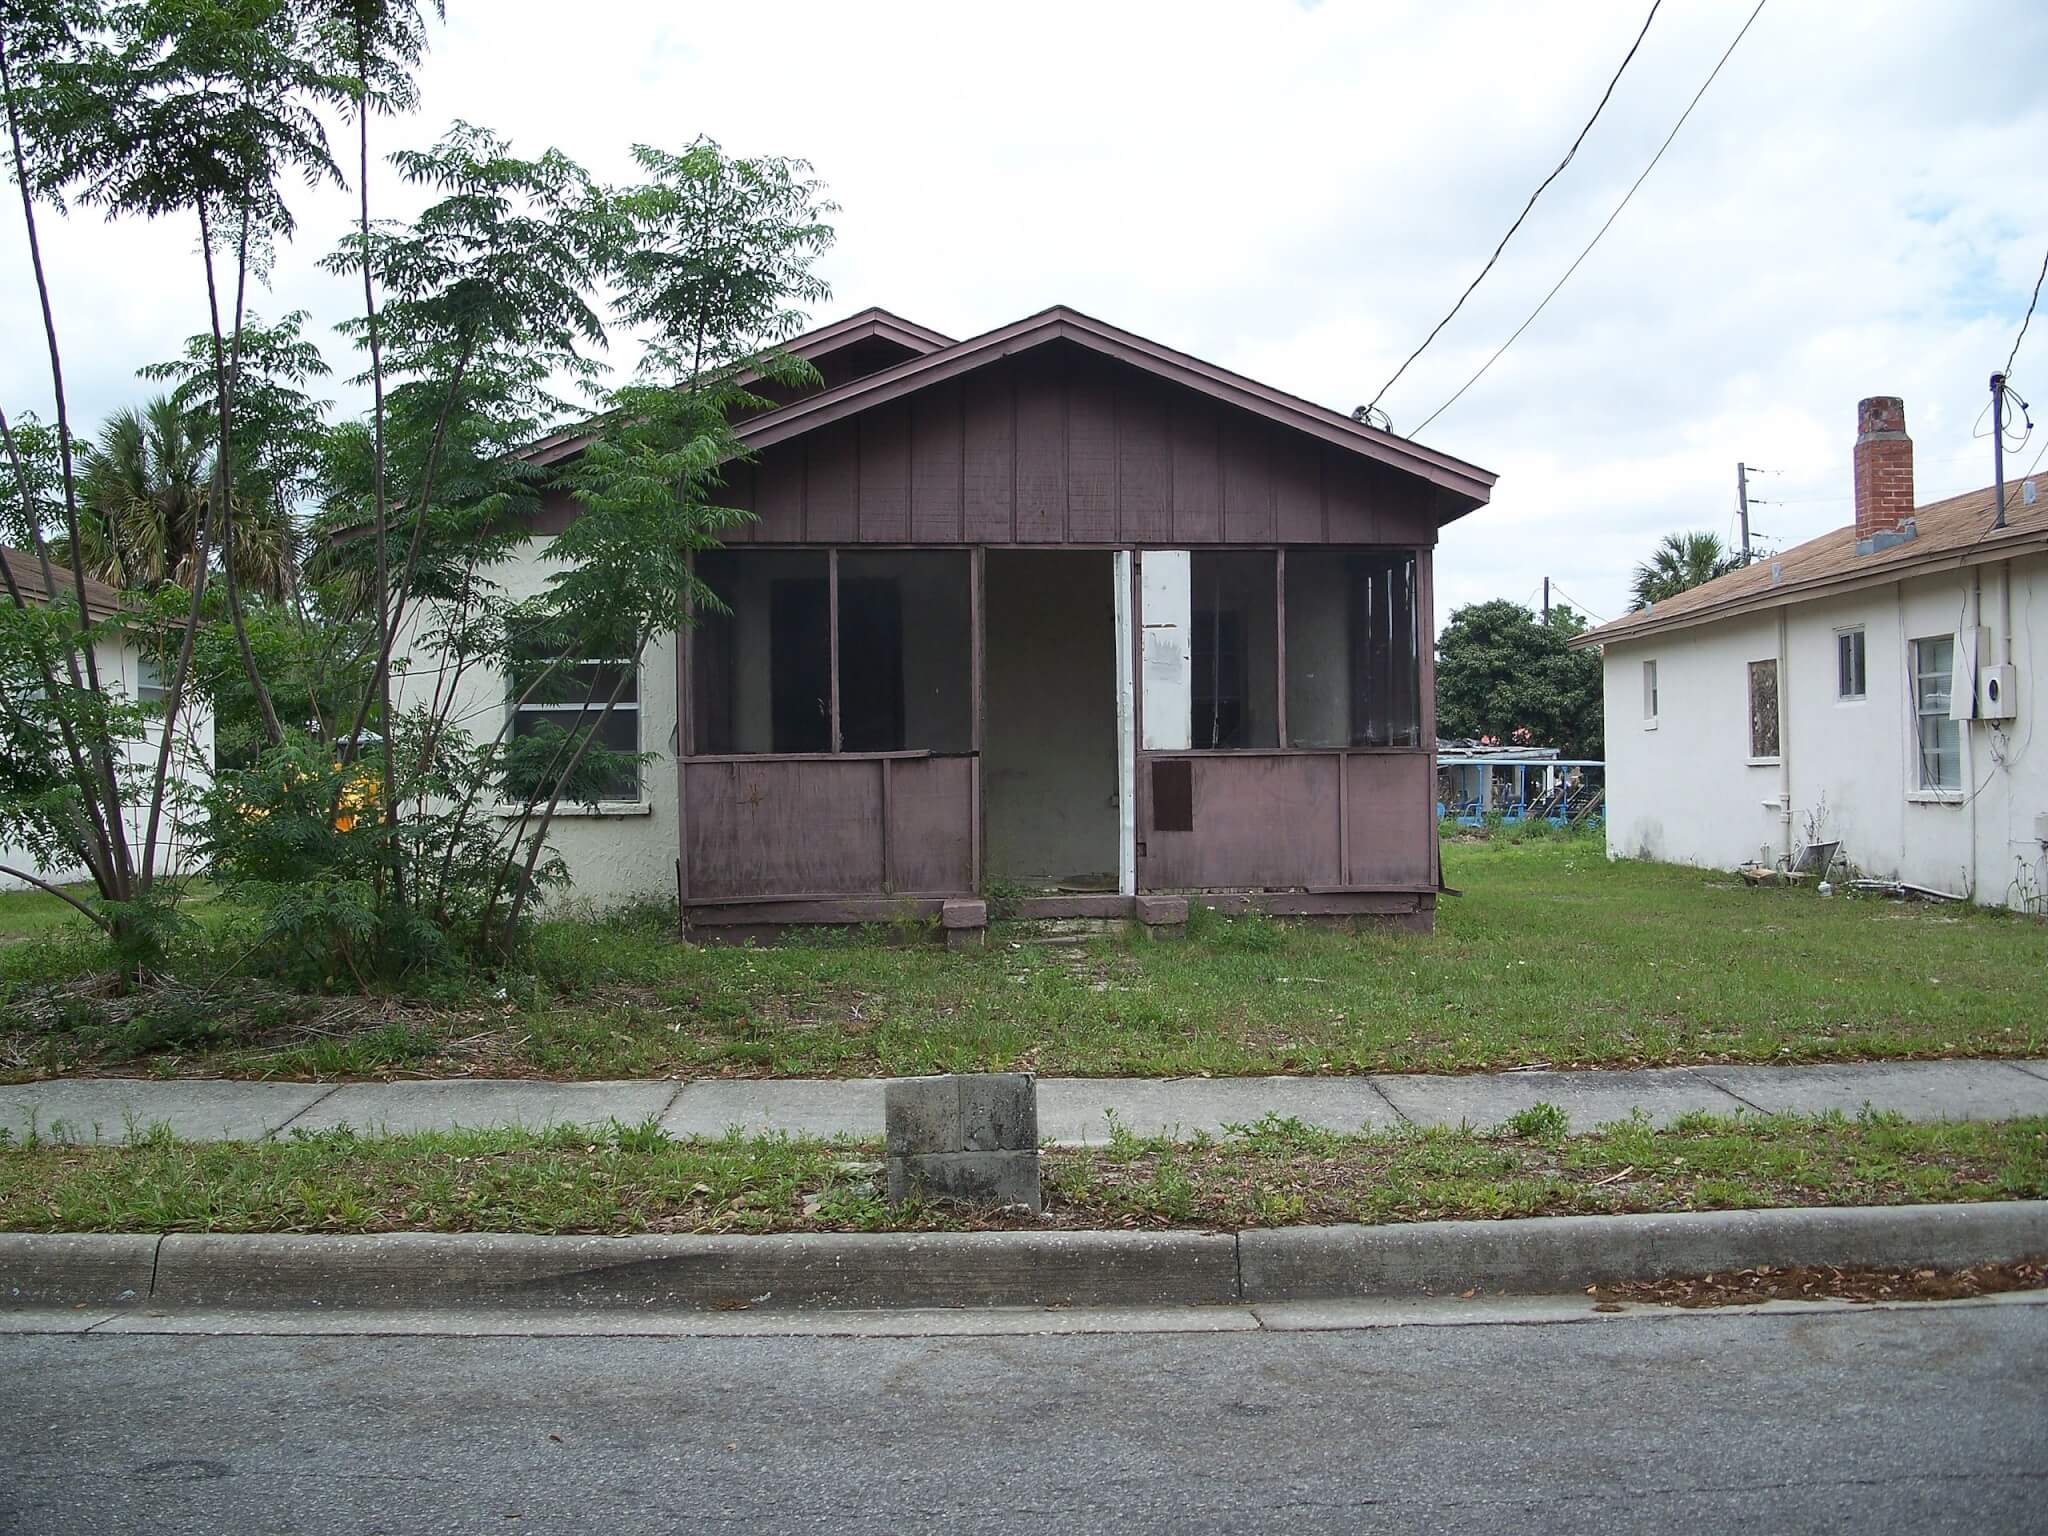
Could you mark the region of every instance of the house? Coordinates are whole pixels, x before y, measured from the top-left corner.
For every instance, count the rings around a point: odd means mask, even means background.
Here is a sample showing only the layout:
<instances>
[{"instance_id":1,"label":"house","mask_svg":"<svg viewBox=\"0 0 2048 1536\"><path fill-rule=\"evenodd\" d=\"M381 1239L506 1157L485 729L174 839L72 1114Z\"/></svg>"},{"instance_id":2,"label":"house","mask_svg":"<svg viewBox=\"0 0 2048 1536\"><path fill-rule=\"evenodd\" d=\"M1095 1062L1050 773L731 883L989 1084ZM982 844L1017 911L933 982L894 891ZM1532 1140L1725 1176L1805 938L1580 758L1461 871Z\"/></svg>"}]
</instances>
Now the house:
<instances>
[{"instance_id":1,"label":"house","mask_svg":"<svg viewBox=\"0 0 2048 1536\"><path fill-rule=\"evenodd\" d=\"M160 703L166 690L155 663L127 632L101 641L94 648L94 659L103 687L146 705ZM174 746L173 771L180 783L199 788L211 781L213 726L210 712L189 700L178 726L180 741ZM40 562L32 553L0 547L0 556L14 585L28 603L45 604L51 601ZM0 843L0 864L57 883L77 883L91 878L83 865L41 870L29 850ZM125 746L123 756L131 781L153 775L162 741L160 724ZM183 873L188 867L187 839L167 819L160 831L159 869ZM122 611L122 594L107 584L87 577L84 594L88 616L98 621ZM124 819L127 839L138 857L147 831L148 809L145 797L131 796ZM72 596L74 589L68 570L56 570L59 598ZM0 889L22 889L29 883L15 875L0 873ZM0 603L10 599L0 588Z\"/></svg>"},{"instance_id":2,"label":"house","mask_svg":"<svg viewBox=\"0 0 2048 1536\"><path fill-rule=\"evenodd\" d=\"M1808 840L1837 840L1857 870L1989 904L2048 911L2048 737L2034 751L2038 683L2048 666L2048 486L2027 478L2006 484L2003 527L1993 488L1915 506L1912 447L1898 398L1862 400L1853 455L1855 523L1602 626L1573 643L1599 646L1603 655L1610 853L1721 867L1787 858Z\"/></svg>"},{"instance_id":3,"label":"house","mask_svg":"<svg viewBox=\"0 0 2048 1536\"><path fill-rule=\"evenodd\" d=\"M614 743L654 754L635 779L550 831L582 895L600 901L673 896L698 931L933 915L950 899L998 890L1030 916L1129 916L1143 896L1185 892L1222 905L1430 926L1437 898L1431 559L1440 526L1487 503L1493 474L1065 308L1054 308L962 342L873 309L790 342L825 381L740 425L752 461L732 466L724 498L753 514L695 567L732 616L702 615L648 650ZM577 514L566 493L553 494L507 584L513 597L542 589L544 539ZM533 450L539 464L566 462L586 440L567 432ZM502 678L466 682L511 708Z\"/></svg>"}]
</instances>

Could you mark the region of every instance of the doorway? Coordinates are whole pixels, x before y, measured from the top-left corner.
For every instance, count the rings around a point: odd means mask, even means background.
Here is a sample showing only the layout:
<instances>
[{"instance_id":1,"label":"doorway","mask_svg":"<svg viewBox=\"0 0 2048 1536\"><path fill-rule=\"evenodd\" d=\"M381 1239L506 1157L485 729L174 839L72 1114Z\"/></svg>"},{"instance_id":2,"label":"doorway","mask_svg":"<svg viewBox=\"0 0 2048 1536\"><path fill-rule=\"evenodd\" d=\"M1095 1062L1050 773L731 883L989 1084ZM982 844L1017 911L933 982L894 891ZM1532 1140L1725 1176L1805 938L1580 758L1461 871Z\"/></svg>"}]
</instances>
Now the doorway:
<instances>
[{"instance_id":1,"label":"doorway","mask_svg":"<svg viewBox=\"0 0 2048 1536\"><path fill-rule=\"evenodd\" d=\"M1113 554L1108 551L1027 551L992 549L986 555L985 588L983 791L986 868L990 878L1042 889L1115 892L1119 877L1118 651Z\"/></svg>"}]
</instances>

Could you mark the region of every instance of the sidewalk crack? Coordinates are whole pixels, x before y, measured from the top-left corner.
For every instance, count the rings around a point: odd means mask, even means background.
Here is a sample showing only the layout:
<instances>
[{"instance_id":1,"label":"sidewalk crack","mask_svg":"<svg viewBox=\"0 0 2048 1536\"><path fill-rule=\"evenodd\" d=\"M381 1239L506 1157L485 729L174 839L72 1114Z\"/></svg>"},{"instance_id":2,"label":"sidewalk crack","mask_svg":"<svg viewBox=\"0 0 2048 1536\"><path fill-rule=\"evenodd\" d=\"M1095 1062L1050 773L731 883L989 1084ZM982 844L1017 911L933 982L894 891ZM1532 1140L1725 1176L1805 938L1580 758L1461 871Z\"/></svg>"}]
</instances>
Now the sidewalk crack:
<instances>
[{"instance_id":1,"label":"sidewalk crack","mask_svg":"<svg viewBox=\"0 0 2048 1536\"><path fill-rule=\"evenodd\" d=\"M1415 1122L1403 1112L1381 1085L1376 1075L1366 1075L1365 1082L1402 1124L1412 1126Z\"/></svg>"},{"instance_id":2,"label":"sidewalk crack","mask_svg":"<svg viewBox=\"0 0 2048 1536\"><path fill-rule=\"evenodd\" d=\"M323 1091L314 1098L294 1112L279 1124L266 1132L262 1139L268 1141L277 1139L293 1124L334 1094L343 1084L336 1082L325 1085Z\"/></svg>"},{"instance_id":3,"label":"sidewalk crack","mask_svg":"<svg viewBox=\"0 0 2048 1536\"><path fill-rule=\"evenodd\" d=\"M2031 1064L2019 1061L2004 1061L2003 1065L2009 1066L2029 1077L2041 1081L2048 1082L2048 1070L2040 1070Z\"/></svg>"},{"instance_id":4,"label":"sidewalk crack","mask_svg":"<svg viewBox=\"0 0 2048 1536\"><path fill-rule=\"evenodd\" d=\"M1711 1074L1706 1068L1688 1068L1698 1079L1735 1100L1739 1105L1761 1115L1769 1115L1771 1111L1737 1093L1726 1084Z\"/></svg>"}]
</instances>

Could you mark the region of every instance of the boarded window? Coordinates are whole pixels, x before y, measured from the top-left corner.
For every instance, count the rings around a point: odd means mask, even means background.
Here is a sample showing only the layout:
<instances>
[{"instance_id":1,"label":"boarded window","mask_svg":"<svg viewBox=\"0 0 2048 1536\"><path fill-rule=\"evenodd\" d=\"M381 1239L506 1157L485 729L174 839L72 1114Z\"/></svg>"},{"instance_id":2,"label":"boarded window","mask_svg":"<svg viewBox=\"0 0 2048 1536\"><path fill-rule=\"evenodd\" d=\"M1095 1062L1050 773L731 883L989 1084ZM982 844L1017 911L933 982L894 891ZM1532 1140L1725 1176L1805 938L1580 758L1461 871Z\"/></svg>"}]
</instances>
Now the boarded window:
<instances>
[{"instance_id":1,"label":"boarded window","mask_svg":"<svg viewBox=\"0 0 2048 1536\"><path fill-rule=\"evenodd\" d=\"M1748 667L1750 738L1750 758L1755 759L1774 759L1780 754L1780 716L1778 664L1775 658L1751 662Z\"/></svg>"},{"instance_id":2,"label":"boarded window","mask_svg":"<svg viewBox=\"0 0 2048 1536\"><path fill-rule=\"evenodd\" d=\"M1923 791L1961 791L1960 723L1950 717L1954 663L1954 637L1944 635L1913 640L1913 699L1916 722L1918 768L1917 787Z\"/></svg>"},{"instance_id":3,"label":"boarded window","mask_svg":"<svg viewBox=\"0 0 2048 1536\"><path fill-rule=\"evenodd\" d=\"M1416 560L1414 554L1289 550L1285 563L1288 745L1300 747L1414 747L1420 745L1420 644L1416 592Z\"/></svg>"},{"instance_id":4,"label":"boarded window","mask_svg":"<svg viewBox=\"0 0 2048 1536\"><path fill-rule=\"evenodd\" d=\"M1190 690L1191 742L1196 749L1256 748L1277 746L1277 601L1274 554L1265 552L1195 552L1190 559L1191 686Z\"/></svg>"},{"instance_id":5,"label":"boarded window","mask_svg":"<svg viewBox=\"0 0 2048 1536\"><path fill-rule=\"evenodd\" d=\"M788 754L833 752L833 570L824 551L709 551L698 558L698 576L729 612L701 611L692 639L693 751L702 754ZM964 752L971 749L970 557L963 551L856 551L840 556L837 573L838 705L839 750Z\"/></svg>"},{"instance_id":6,"label":"boarded window","mask_svg":"<svg viewBox=\"0 0 2048 1536\"><path fill-rule=\"evenodd\" d=\"M1155 759L1152 764L1151 806L1153 829L1159 832L1187 832L1193 830L1192 761L1185 758Z\"/></svg>"}]
</instances>

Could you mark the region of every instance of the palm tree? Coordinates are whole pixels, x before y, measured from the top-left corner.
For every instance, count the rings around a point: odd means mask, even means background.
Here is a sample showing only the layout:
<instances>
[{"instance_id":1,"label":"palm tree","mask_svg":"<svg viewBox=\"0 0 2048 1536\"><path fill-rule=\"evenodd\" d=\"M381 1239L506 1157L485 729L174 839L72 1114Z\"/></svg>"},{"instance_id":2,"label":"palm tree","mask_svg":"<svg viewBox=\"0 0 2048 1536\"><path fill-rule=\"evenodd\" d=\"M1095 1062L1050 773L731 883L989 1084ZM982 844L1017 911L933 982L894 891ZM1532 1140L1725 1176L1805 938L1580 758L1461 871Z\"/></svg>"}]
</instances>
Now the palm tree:
<instances>
[{"instance_id":1,"label":"palm tree","mask_svg":"<svg viewBox=\"0 0 2048 1536\"><path fill-rule=\"evenodd\" d=\"M1727 550L1718 536L1706 531L1667 534L1649 559L1635 568L1632 589L1633 607L1639 609L1667 599L1738 568L1742 563L1740 556Z\"/></svg>"},{"instance_id":2,"label":"palm tree","mask_svg":"<svg viewBox=\"0 0 2048 1536\"><path fill-rule=\"evenodd\" d=\"M210 436L201 417L162 395L109 417L96 442L81 449L82 494L81 549L89 574L119 587L147 590L168 584L190 586L201 522L212 489ZM267 496L235 496L237 579L244 588L277 599L288 593L297 568L301 536L285 506Z\"/></svg>"}]
</instances>

